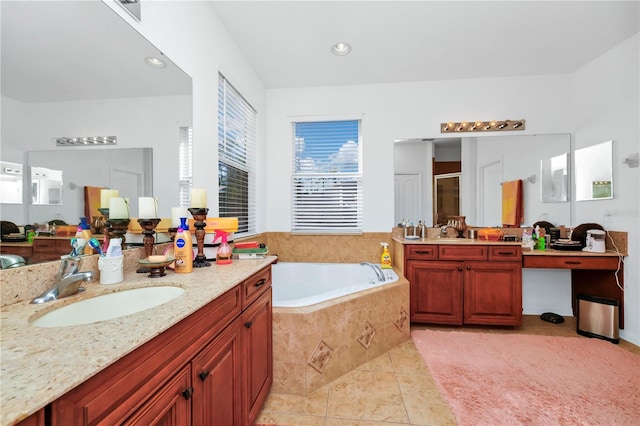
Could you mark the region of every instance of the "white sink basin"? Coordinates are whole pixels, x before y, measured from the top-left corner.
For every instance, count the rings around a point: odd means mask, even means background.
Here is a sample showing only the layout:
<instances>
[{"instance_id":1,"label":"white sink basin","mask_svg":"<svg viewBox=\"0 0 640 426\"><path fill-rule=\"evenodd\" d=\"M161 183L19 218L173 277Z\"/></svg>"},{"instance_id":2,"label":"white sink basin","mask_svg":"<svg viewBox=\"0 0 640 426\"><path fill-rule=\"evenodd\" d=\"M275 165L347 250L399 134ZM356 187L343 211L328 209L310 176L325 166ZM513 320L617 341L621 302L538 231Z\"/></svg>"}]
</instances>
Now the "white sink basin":
<instances>
[{"instance_id":1,"label":"white sink basin","mask_svg":"<svg viewBox=\"0 0 640 426\"><path fill-rule=\"evenodd\" d=\"M183 288L171 286L157 286L155 287L146 287L120 291L82 300L62 307L33 320L32 325L39 327L60 327L87 324L117 318L146 310L167 302L179 296L185 292Z\"/></svg>"}]
</instances>

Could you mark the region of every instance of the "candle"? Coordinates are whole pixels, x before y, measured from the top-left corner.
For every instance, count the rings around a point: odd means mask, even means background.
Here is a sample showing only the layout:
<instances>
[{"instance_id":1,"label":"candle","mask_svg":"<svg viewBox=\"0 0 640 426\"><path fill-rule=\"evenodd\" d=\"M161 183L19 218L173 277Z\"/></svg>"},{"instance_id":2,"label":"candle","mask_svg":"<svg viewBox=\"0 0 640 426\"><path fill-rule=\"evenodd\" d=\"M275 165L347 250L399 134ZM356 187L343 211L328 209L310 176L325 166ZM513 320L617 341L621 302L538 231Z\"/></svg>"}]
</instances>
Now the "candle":
<instances>
[{"instance_id":1,"label":"candle","mask_svg":"<svg viewBox=\"0 0 640 426\"><path fill-rule=\"evenodd\" d=\"M119 197L119 191L117 190L105 189L101 189L100 194L100 208L109 208L110 206L110 200L115 197Z\"/></svg>"},{"instance_id":2,"label":"candle","mask_svg":"<svg viewBox=\"0 0 640 426\"><path fill-rule=\"evenodd\" d=\"M138 204L139 209L138 210L138 218L143 219L147 219L158 218L157 198L153 197L139 197Z\"/></svg>"},{"instance_id":3,"label":"candle","mask_svg":"<svg viewBox=\"0 0 640 426\"><path fill-rule=\"evenodd\" d=\"M191 208L207 208L207 194L205 189L197 188L193 188L191 191Z\"/></svg>"},{"instance_id":4,"label":"candle","mask_svg":"<svg viewBox=\"0 0 640 426\"><path fill-rule=\"evenodd\" d=\"M121 197L112 197L109 202L109 219L129 219L129 207L128 202L125 198Z\"/></svg>"},{"instance_id":5,"label":"candle","mask_svg":"<svg viewBox=\"0 0 640 426\"><path fill-rule=\"evenodd\" d=\"M178 228L180 225L180 218L183 217L189 217L189 213L186 207L173 207L171 210L171 227L174 228Z\"/></svg>"}]
</instances>

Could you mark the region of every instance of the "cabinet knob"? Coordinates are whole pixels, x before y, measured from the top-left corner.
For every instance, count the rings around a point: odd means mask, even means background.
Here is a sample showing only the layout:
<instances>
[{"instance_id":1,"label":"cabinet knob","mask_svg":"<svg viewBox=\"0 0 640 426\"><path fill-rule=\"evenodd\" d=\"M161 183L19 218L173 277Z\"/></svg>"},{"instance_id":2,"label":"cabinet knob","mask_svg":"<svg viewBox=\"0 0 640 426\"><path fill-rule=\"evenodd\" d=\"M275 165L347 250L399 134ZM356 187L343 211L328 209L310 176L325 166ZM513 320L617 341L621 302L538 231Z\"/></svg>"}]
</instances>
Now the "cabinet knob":
<instances>
[{"instance_id":1,"label":"cabinet knob","mask_svg":"<svg viewBox=\"0 0 640 426\"><path fill-rule=\"evenodd\" d=\"M256 287L260 287L266 283L266 279L262 278L264 279L259 280L254 286Z\"/></svg>"},{"instance_id":2,"label":"cabinet knob","mask_svg":"<svg viewBox=\"0 0 640 426\"><path fill-rule=\"evenodd\" d=\"M205 381L205 379L209 376L210 372L207 370L203 370L199 375L199 379L200 377L201 381Z\"/></svg>"},{"instance_id":3,"label":"cabinet knob","mask_svg":"<svg viewBox=\"0 0 640 426\"><path fill-rule=\"evenodd\" d=\"M252 326L252 322L251 321L247 321L244 325L246 328L250 328Z\"/></svg>"},{"instance_id":4,"label":"cabinet knob","mask_svg":"<svg viewBox=\"0 0 640 426\"><path fill-rule=\"evenodd\" d=\"M464 270L463 269L462 266L458 266L457 270L460 271Z\"/></svg>"},{"instance_id":5,"label":"cabinet knob","mask_svg":"<svg viewBox=\"0 0 640 426\"><path fill-rule=\"evenodd\" d=\"M470 266L466 266L466 267L467 270L471 270L471 267Z\"/></svg>"},{"instance_id":6,"label":"cabinet knob","mask_svg":"<svg viewBox=\"0 0 640 426\"><path fill-rule=\"evenodd\" d=\"M190 387L188 388L182 392L182 396L187 400L189 400L191 397L193 393L193 389L194 388Z\"/></svg>"}]
</instances>

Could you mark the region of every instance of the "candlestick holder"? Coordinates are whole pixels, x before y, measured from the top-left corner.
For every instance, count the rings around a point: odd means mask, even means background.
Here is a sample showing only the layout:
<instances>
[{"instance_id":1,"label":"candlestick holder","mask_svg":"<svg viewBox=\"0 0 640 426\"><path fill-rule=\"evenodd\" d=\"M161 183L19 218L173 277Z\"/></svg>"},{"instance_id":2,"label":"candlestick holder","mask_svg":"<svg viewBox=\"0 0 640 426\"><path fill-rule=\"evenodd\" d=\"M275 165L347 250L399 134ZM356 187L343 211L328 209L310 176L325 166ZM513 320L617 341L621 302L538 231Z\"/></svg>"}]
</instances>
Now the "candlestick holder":
<instances>
[{"instance_id":1,"label":"candlestick holder","mask_svg":"<svg viewBox=\"0 0 640 426\"><path fill-rule=\"evenodd\" d=\"M155 241L154 235L155 233L155 229L161 220L160 218L156 218L152 219L138 219L138 222L142 228L144 236L143 241L144 246L145 250L145 258L149 258L153 253L153 249ZM146 273L150 272L150 268L142 266L137 269L136 273Z\"/></svg>"},{"instance_id":2,"label":"candlestick holder","mask_svg":"<svg viewBox=\"0 0 640 426\"><path fill-rule=\"evenodd\" d=\"M207 213L209 209L207 208L190 208L188 209L195 221L194 225L196 229L195 234L197 243L198 251L193 263L193 267L204 267L211 266L211 263L206 260L206 256L204 254L204 240L206 232L205 230Z\"/></svg>"},{"instance_id":3,"label":"candlestick holder","mask_svg":"<svg viewBox=\"0 0 640 426\"><path fill-rule=\"evenodd\" d=\"M121 244L124 249L125 242L125 235L128 229L129 224L131 219L111 219L111 217L108 221L110 236L113 235L113 238L121 238L122 240Z\"/></svg>"},{"instance_id":4,"label":"candlestick holder","mask_svg":"<svg viewBox=\"0 0 640 426\"><path fill-rule=\"evenodd\" d=\"M466 216L450 216L450 220L452 220L452 226L457 230L458 234L457 238L465 238L464 235L464 231L465 231L467 227L466 222Z\"/></svg>"}]
</instances>

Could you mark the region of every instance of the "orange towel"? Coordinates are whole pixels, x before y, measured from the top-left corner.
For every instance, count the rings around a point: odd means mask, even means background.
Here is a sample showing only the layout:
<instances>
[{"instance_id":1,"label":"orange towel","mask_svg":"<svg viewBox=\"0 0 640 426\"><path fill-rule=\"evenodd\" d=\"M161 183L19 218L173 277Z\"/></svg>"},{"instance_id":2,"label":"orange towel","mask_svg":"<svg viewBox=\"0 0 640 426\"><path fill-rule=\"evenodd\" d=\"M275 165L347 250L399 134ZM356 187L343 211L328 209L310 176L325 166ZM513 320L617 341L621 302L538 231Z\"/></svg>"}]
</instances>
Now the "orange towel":
<instances>
[{"instance_id":1,"label":"orange towel","mask_svg":"<svg viewBox=\"0 0 640 426\"><path fill-rule=\"evenodd\" d=\"M523 193L523 180L516 180L514 181L503 182L502 187L502 219L503 227L518 227L524 222Z\"/></svg>"}]
</instances>

